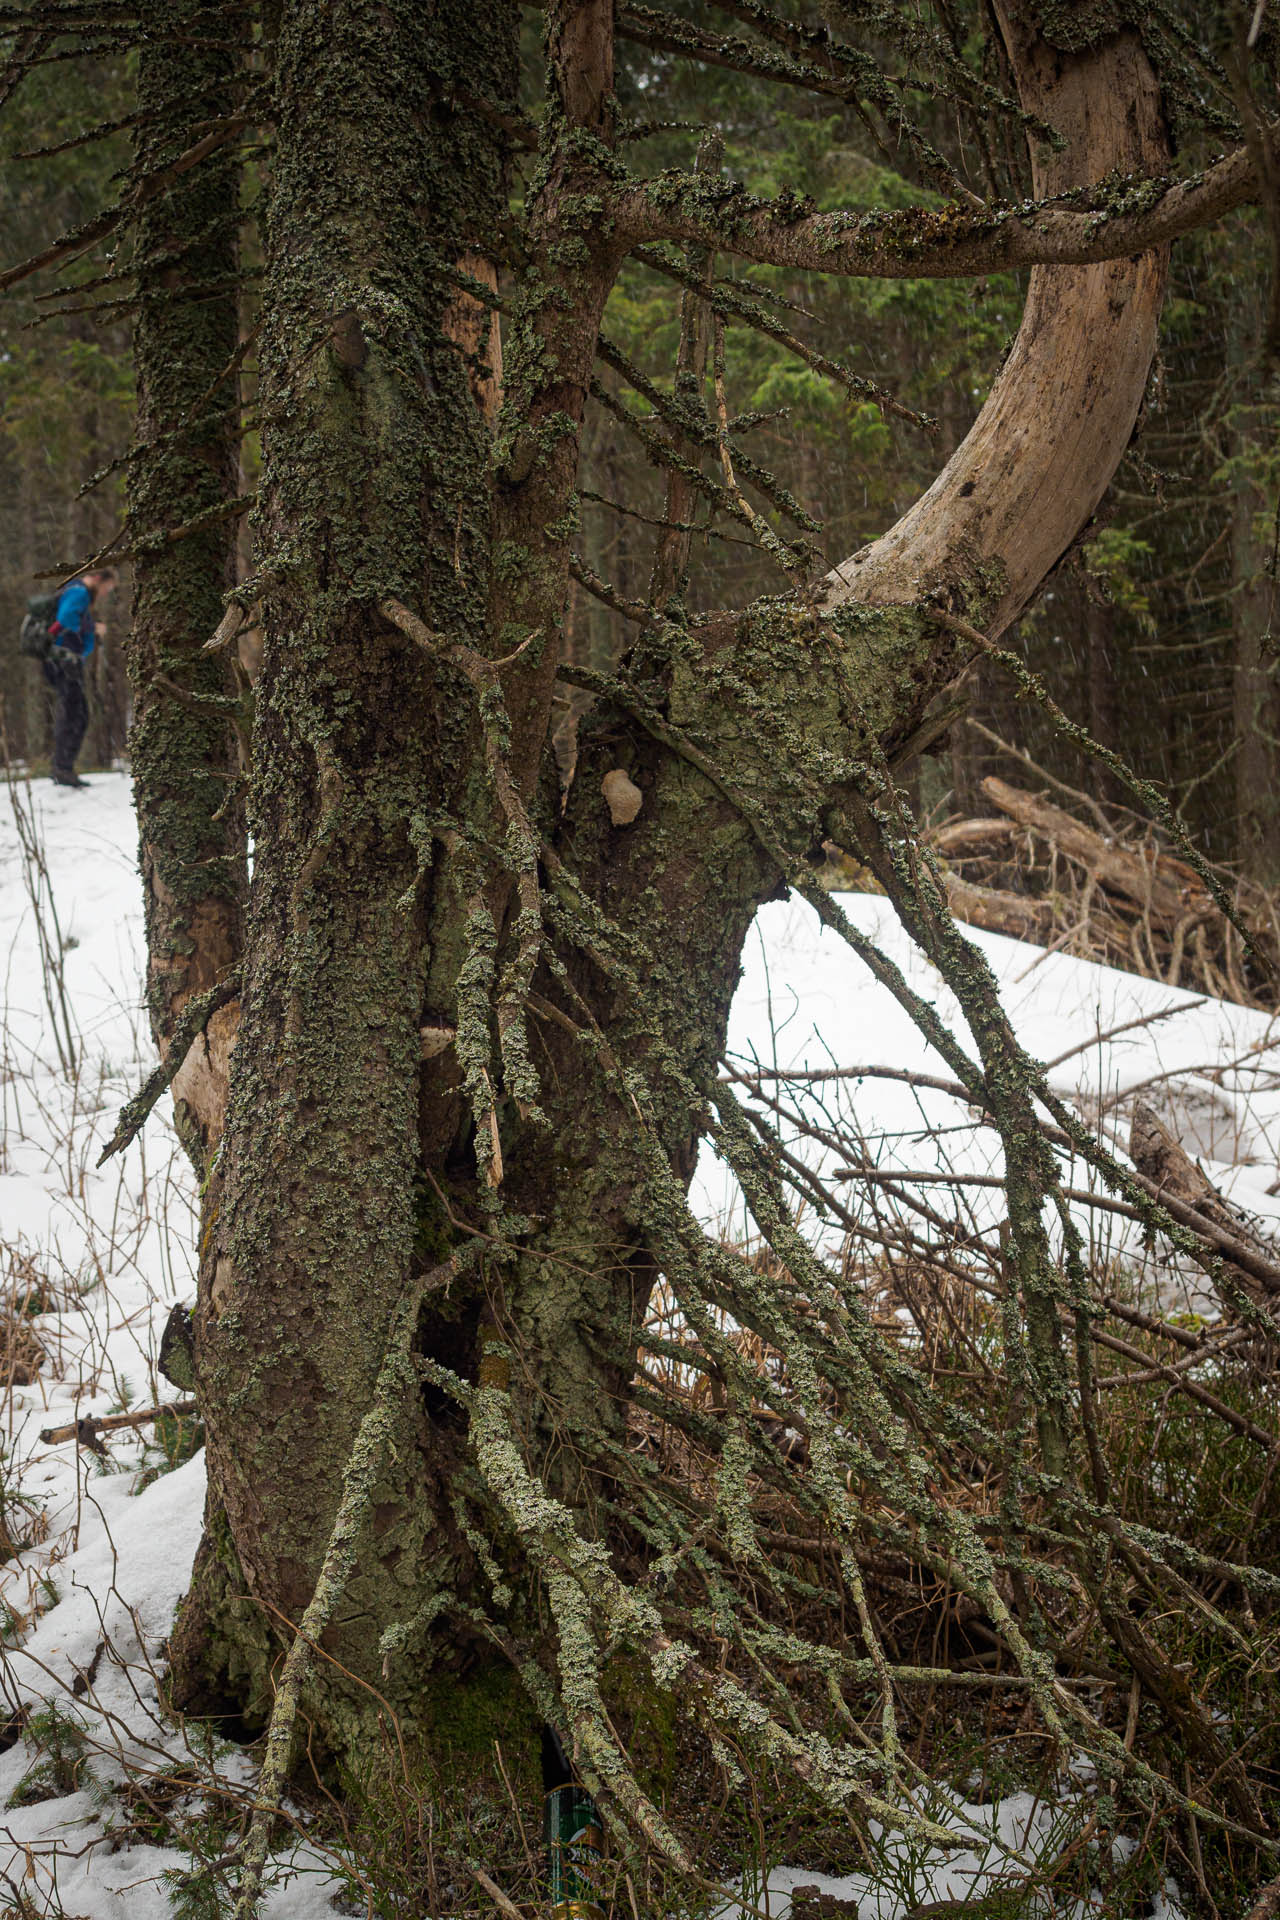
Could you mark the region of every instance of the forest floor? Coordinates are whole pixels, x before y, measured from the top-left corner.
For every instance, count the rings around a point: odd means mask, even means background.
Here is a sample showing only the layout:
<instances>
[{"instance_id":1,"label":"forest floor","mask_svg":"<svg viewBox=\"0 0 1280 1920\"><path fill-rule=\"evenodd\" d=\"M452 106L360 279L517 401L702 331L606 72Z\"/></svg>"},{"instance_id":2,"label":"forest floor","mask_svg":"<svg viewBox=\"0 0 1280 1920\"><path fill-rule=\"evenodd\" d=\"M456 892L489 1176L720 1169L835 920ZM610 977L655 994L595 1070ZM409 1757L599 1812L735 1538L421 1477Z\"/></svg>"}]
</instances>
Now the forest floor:
<instances>
[{"instance_id":1,"label":"forest floor","mask_svg":"<svg viewBox=\"0 0 1280 1920\"><path fill-rule=\"evenodd\" d=\"M125 1153L97 1168L120 1108L155 1060L142 1007L143 935L128 777L101 773L80 793L21 783L0 796L0 1615L4 1657L0 1726L0 1912L84 1920L141 1920L225 1910L195 1897L214 1888L253 1789L251 1754L165 1720L157 1692L164 1645L200 1533L204 1485L197 1426L177 1418L106 1431L94 1447L41 1437L78 1421L152 1407L179 1397L156 1370L160 1335L172 1305L194 1296L195 1180L160 1108ZM994 1139L961 1100L904 1076L946 1073L896 1005L805 906L766 907L750 940L732 1023L729 1057L748 1079L786 1069L790 1140L826 1180L848 1179L851 1150L886 1191L914 1191L989 1228L1001 1165ZM1124 1149L1128 1104L1139 1090L1221 1190L1263 1223L1280 1223L1280 1056L1268 1016L1000 937L978 933L1022 1041L1052 1067L1050 1080ZM1049 1846L1083 1781L1051 1800L1017 1792L964 1805L967 1829L993 1838L943 1856L883 1836L879 1866L849 1878L778 1866L738 1890L771 1915L787 1916L796 1886L815 1886L867 1920L902 1920L921 1904L981 1896L1008 1845ZM338 1859L301 1815L264 1911L273 1920L310 1920L354 1910ZM1197 1275L1157 1263L1126 1218L1080 1200L1076 1207L1096 1262L1124 1261L1163 1301L1198 1316L1212 1312ZM959 1011L878 898L847 894L842 903L961 1034ZM709 1153L698 1170L695 1201L707 1221L742 1236L741 1201ZM1178 1920L1177 1889L1158 1880L1141 1912L1151 1920ZM1087 1898L1053 1910L1064 1916L1098 1911Z\"/></svg>"}]
</instances>

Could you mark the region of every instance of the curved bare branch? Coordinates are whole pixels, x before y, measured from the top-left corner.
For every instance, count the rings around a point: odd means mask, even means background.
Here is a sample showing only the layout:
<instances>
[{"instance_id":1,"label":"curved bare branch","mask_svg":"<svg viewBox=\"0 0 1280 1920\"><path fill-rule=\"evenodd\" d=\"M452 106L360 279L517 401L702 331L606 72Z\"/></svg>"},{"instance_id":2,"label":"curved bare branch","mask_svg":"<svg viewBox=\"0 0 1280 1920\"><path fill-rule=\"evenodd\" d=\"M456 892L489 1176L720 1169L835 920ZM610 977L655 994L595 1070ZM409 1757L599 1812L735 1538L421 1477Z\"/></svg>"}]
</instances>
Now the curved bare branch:
<instances>
[{"instance_id":1,"label":"curved bare branch","mask_svg":"<svg viewBox=\"0 0 1280 1920\"><path fill-rule=\"evenodd\" d=\"M836 567L825 583L823 602L828 611L844 603L894 604L938 596L957 612L961 601L981 610L980 624L998 634L1020 611L1095 509L1131 437L1153 357L1167 270L1167 249L1157 248L1109 262L1069 268L1040 267L1033 273L1018 338L973 428L929 491L879 540ZM1003 4L998 8L1025 108L1063 130L1063 149L1033 155L1037 194L1057 195L1104 171L1157 173L1169 155L1158 84L1136 35L1113 36L1081 55L1062 55L1037 37L1023 6Z\"/></svg>"}]
</instances>

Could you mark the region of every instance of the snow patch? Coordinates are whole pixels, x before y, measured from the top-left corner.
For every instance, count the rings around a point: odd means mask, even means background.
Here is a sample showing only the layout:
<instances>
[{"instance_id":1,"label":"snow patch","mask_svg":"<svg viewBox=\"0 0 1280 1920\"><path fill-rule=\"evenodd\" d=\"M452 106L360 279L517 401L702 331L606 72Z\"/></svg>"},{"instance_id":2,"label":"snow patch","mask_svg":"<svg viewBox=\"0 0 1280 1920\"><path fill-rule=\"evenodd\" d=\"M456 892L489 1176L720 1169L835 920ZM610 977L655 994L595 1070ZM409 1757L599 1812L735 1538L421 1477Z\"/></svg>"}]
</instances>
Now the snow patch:
<instances>
[{"instance_id":1,"label":"snow patch","mask_svg":"<svg viewBox=\"0 0 1280 1920\"><path fill-rule=\"evenodd\" d=\"M4 1462L42 1511L29 1547L0 1568L0 1596L12 1617L3 1675L4 1715L56 1700L82 1724L96 1775L110 1785L128 1759L157 1770L192 1756L161 1713L155 1679L200 1531L204 1483L200 1456L132 1494L145 1436L112 1434L108 1472L72 1443L44 1444L40 1431L120 1406L174 1397L155 1369L160 1334L172 1303L194 1296L196 1184L161 1109L126 1153L99 1171L95 1162L120 1107L154 1063L143 1007L144 944L129 780L115 774L93 776L82 793L41 784L32 791L63 929L65 984L80 1056L74 1077L59 1069L40 974L38 943L9 801L0 795L0 1260L39 1276L54 1304L32 1322L49 1358L34 1383L7 1395ZM1268 1017L989 934L969 932L993 968L1022 1043L1053 1065L1050 1084L1099 1118L1122 1148L1135 1093L1156 1104L1215 1183L1265 1220L1279 1220L1280 1063ZM764 907L749 941L731 1023L730 1052L745 1069L886 1066L950 1080L950 1072L891 998L805 904L793 901ZM130 1840L111 1852L112 1803L83 1790L0 1811L0 1869L41 1909L105 1920L159 1920L171 1911L163 1872L191 1865L186 1854ZM1001 1848L1050 1848L1065 1808L1017 1794L991 1806L964 1805L960 1818L991 1840L946 1853L882 1833L889 1879L777 1868L765 1888L740 1890L775 1916L787 1915L795 1887L809 1885L858 1904L860 1920L901 1920L912 1902L964 1898L991 1884ZM878 1169L999 1174L998 1145L962 1098L870 1076L787 1089L797 1111L812 1118L828 1101ZM965 1025L949 992L880 898L843 895L840 904L963 1038ZM272 1920L315 1920L331 1912L324 1860L300 1844L289 1883L276 1886L265 1910ZM700 1159L693 1199L703 1219L745 1226L741 1196L709 1150ZM39 1756L19 1737L0 1756L0 1802L7 1800ZM1124 1222L1104 1221L1108 1248L1140 1264L1149 1258ZM243 1756L230 1751L212 1761L228 1791L245 1792L251 1777ZM966 1195L976 1220L993 1220L1000 1189L975 1187ZM800 1149L832 1179L840 1157L804 1140ZM1173 1889L1158 1897L1151 1920L1181 1920ZM1080 1214L1096 1248L1099 1218ZM1195 1284L1166 1271L1159 1284ZM746 1911L731 1898L721 1920Z\"/></svg>"}]
</instances>

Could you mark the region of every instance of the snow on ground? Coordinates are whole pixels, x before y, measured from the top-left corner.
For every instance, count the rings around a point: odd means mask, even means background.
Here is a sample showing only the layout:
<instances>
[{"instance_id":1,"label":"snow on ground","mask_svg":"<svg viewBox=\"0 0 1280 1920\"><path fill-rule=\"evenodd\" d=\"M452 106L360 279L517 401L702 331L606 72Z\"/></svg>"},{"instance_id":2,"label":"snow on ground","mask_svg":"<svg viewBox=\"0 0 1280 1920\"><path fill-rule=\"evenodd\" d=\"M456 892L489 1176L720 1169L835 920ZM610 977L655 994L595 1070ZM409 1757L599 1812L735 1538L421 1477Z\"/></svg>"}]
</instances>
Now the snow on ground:
<instances>
[{"instance_id":1,"label":"snow on ground","mask_svg":"<svg viewBox=\"0 0 1280 1920\"><path fill-rule=\"evenodd\" d=\"M192 1856L127 1827L123 1799L102 1794L128 1771L145 1783L172 1769L243 1801L251 1775L240 1753L193 1754L159 1712L156 1671L199 1535L204 1483L200 1455L135 1492L140 1467L156 1459L144 1433L110 1435L106 1459L39 1435L78 1418L174 1397L155 1369L159 1337L171 1305L194 1294L195 1191L191 1172L159 1110L129 1150L99 1171L95 1163L120 1108L154 1060L141 1005L143 938L128 779L92 775L87 792L18 786L18 808L32 807L48 868L47 888L21 849L11 796L0 794L0 1297L27 1294L46 1361L27 1384L0 1371L0 1515L25 1546L0 1567L3 1698L0 1702L0 1888L31 1901L30 1912L95 1920L159 1920L171 1911L165 1871L190 1871ZM1274 1220L1280 1136L1280 1064L1267 1018L994 936L977 934L1025 1045L1054 1065L1051 1082L1124 1142L1125 1097L1141 1089L1220 1184L1257 1215ZM739 1064L796 1070L884 1066L951 1077L889 996L802 903L765 907L749 945L729 1043ZM854 1151L880 1171L998 1173L996 1143L961 1100L871 1075L785 1086L793 1115L839 1142L803 1146L812 1163L834 1176ZM933 1856L888 1837L893 1874L879 1885L779 1868L771 1888L741 1890L780 1916L797 1884L859 1900L862 1920L898 1920L912 1902L978 1891L995 1858L991 1847ZM850 917L896 959L913 986L963 1033L951 997L876 897L843 896ZM332 1912L324 1861L302 1842L265 1908L272 1920L318 1920ZM61 1781L30 1781L41 1756L21 1734L22 1714L54 1704L80 1727ZM1034 1847L1063 1812L1019 1797L964 1812L969 1828ZM709 1152L700 1164L694 1199L705 1219L740 1224L741 1200ZM1115 1219L1082 1209L1081 1221L1115 1248ZM197 1825L201 1800L171 1789L171 1811ZM971 1191L974 1217L992 1218L997 1188ZM51 901L61 928L42 969L38 928L52 930ZM858 1181L840 1187L856 1208ZM1177 1920L1170 1904L1152 1920Z\"/></svg>"},{"instance_id":2,"label":"snow on ground","mask_svg":"<svg viewBox=\"0 0 1280 1920\"><path fill-rule=\"evenodd\" d=\"M1071 1795L1052 1802L1026 1793L1013 1793L994 1803L949 1805L948 1815L981 1838L971 1847L950 1852L886 1832L877 1821L869 1822L869 1832L880 1856L875 1872L836 1876L790 1867L773 1869L764 1885L747 1883L738 1889L772 1920L788 1920L796 1890L807 1889L858 1905L858 1920L899 1920L936 1902L973 1902L1000 1889L1010 1856L1054 1858L1080 1829L1079 1798ZM1173 1884L1168 1882L1147 1910L1144 1920L1183 1920ZM1086 1920L1099 1909L1082 1899L1059 1900L1044 1912L1055 1920ZM713 1920L747 1920L748 1909L731 1899Z\"/></svg>"},{"instance_id":3,"label":"snow on ground","mask_svg":"<svg viewBox=\"0 0 1280 1920\"><path fill-rule=\"evenodd\" d=\"M764 906L749 939L730 1024L728 1055L744 1076L766 1070L765 1090L787 1108L779 1130L855 1215L864 1219L887 1174L900 1176L894 1187L969 1226L988 1230L1003 1213L1003 1194L997 1184L955 1192L945 1177L957 1172L990 1179L1003 1169L998 1140L966 1101L931 1088L877 1077L806 1078L852 1067L885 1068L954 1082L954 1073L922 1036L909 1015L804 901L793 899ZM1123 1160L1134 1097L1153 1107L1218 1187L1271 1232L1280 1226L1280 1027L1274 1017L968 927L965 933L986 958L1021 1043L1049 1067L1049 1086L1072 1102ZM1206 1284L1196 1270L1143 1248L1139 1231L1118 1214L1081 1204L1072 1209L1094 1263L1122 1257L1135 1272L1146 1269L1164 1303L1214 1313ZM912 945L883 897L837 895L850 922L896 963L910 986L977 1057L954 996L929 961ZM693 1199L703 1217L747 1238L751 1231L736 1184L708 1149L699 1164ZM878 1176L871 1196L846 1172L853 1159ZM1068 1184L1103 1191L1078 1160ZM810 1222L815 1239L833 1247L839 1237Z\"/></svg>"},{"instance_id":4,"label":"snow on ground","mask_svg":"<svg viewBox=\"0 0 1280 1920\"><path fill-rule=\"evenodd\" d=\"M113 1843L128 1814L100 1792L130 1774L159 1802L173 1794L157 1777L172 1770L245 1801L252 1776L241 1754L193 1755L158 1711L157 1664L198 1543L204 1494L203 1455L134 1492L147 1438L114 1433L105 1460L69 1442L43 1444L41 1430L176 1397L155 1369L159 1338L172 1304L194 1295L195 1181L164 1112L153 1115L136 1144L99 1171L95 1163L121 1107L155 1062L142 1005L144 941L130 789L124 774L90 776L87 791L62 790L44 781L16 789L20 809L33 805L48 869L47 889L22 852L10 794L0 787L0 1315L5 1296L29 1297L46 1362L27 1386L0 1367L0 1518L29 1547L0 1567L0 1909L96 1920L166 1920L173 1909L163 1874L191 1872L191 1855L132 1836ZM335 1911L321 1887L322 1861L300 1848L290 1883L274 1890L265 1910L272 1920L316 1920ZM42 1756L19 1734L21 1710L53 1705L73 1723L62 1782L31 1780ZM51 937L50 895L61 933L62 986L42 968L33 886ZM202 1801L178 1796L173 1811L197 1821ZM14 1506L15 1487L33 1507Z\"/></svg>"}]
</instances>

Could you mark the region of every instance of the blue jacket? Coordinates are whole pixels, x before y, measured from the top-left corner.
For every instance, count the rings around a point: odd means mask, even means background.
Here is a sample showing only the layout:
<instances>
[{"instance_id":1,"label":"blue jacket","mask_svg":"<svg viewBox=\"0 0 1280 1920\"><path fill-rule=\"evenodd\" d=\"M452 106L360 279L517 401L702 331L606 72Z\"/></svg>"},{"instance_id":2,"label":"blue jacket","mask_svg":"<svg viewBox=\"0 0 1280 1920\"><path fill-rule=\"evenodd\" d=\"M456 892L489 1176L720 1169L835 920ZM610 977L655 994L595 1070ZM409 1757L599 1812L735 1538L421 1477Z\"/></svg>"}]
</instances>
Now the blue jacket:
<instances>
[{"instance_id":1,"label":"blue jacket","mask_svg":"<svg viewBox=\"0 0 1280 1920\"><path fill-rule=\"evenodd\" d=\"M54 644L82 658L87 657L93 652L96 638L92 613L92 600L89 590L82 580L75 579L63 589L58 602L52 629Z\"/></svg>"}]
</instances>

